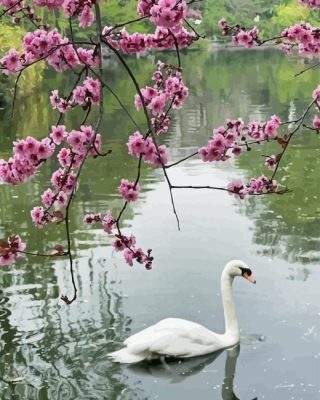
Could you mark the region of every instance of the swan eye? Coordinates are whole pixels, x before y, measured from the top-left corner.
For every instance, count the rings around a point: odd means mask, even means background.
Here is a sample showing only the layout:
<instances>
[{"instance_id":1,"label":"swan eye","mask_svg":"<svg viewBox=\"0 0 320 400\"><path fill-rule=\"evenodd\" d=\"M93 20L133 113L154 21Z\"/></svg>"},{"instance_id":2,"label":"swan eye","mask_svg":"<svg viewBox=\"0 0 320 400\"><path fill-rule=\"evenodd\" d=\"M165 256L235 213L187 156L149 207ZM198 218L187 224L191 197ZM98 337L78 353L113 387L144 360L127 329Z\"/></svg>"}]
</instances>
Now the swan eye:
<instances>
[{"instance_id":1,"label":"swan eye","mask_svg":"<svg viewBox=\"0 0 320 400\"><path fill-rule=\"evenodd\" d=\"M251 276L252 275L252 271L248 268L244 268L240 267L242 276L245 274L248 276Z\"/></svg>"}]
</instances>

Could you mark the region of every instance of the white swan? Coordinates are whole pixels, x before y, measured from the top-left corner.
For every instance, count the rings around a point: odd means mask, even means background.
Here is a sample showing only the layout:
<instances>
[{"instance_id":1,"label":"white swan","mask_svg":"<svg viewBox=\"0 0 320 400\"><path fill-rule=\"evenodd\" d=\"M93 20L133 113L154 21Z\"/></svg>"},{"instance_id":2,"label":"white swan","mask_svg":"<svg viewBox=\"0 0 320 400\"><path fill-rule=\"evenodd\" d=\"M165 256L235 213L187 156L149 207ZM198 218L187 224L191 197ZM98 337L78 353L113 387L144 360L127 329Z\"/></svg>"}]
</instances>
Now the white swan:
<instances>
[{"instance_id":1,"label":"white swan","mask_svg":"<svg viewBox=\"0 0 320 400\"><path fill-rule=\"evenodd\" d=\"M256 282L251 271L245 263L239 260L234 260L227 263L222 272L221 279L221 290L225 322L225 334L220 334L216 333L198 324L191 321L175 318L167 318L131 336L124 341L125 348L108 354L115 362L124 363L136 363L144 360L148 360L158 358L165 356L181 358L185 358L205 355L225 348L233 346L239 342L240 336L239 328L232 296L232 287L233 279L237 276L241 276L255 284Z\"/></svg>"}]
</instances>

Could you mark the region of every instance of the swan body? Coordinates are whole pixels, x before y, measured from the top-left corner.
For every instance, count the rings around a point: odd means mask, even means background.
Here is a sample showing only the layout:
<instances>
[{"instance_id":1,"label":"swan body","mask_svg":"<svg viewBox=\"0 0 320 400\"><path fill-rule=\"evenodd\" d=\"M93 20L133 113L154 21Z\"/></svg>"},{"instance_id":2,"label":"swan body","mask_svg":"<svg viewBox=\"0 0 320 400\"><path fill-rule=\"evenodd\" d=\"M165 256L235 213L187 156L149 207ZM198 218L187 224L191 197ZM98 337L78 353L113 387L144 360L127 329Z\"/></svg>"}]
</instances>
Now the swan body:
<instances>
[{"instance_id":1,"label":"swan body","mask_svg":"<svg viewBox=\"0 0 320 400\"><path fill-rule=\"evenodd\" d=\"M124 341L124 348L108 355L115 361L121 363L136 363L144 360L148 360L158 358L165 356L181 358L186 358L205 355L211 353L233 346L239 342L240 336L240 332L232 297L232 284L235 276L242 276L254 283L255 282L251 275L251 271L245 263L241 261L235 260L226 264L221 276L221 291L224 311L225 323L225 333L221 334L216 333L194 322L177 318L167 318L131 336Z\"/></svg>"}]
</instances>

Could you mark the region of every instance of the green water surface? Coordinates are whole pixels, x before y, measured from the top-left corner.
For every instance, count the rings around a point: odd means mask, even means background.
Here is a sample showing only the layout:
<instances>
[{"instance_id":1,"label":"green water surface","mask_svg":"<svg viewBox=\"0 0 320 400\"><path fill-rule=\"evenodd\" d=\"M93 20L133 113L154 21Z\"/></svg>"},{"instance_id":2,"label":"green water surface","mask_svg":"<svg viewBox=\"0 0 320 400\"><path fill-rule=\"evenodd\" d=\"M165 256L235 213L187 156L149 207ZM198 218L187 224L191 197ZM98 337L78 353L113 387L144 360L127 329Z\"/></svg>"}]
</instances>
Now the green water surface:
<instances>
[{"instance_id":1,"label":"green water surface","mask_svg":"<svg viewBox=\"0 0 320 400\"><path fill-rule=\"evenodd\" d=\"M60 299L60 295L72 293L67 261L29 257L10 267L1 267L0 275L0 399L96 400L101 399L232 400L315 400L320 398L320 304L319 300L320 218L319 196L320 162L319 137L305 130L296 135L287 153L278 179L294 190L285 196L267 196L240 201L223 192L182 190L173 193L182 228L178 232L171 206L168 189L161 171L145 167L142 171L142 193L139 201L127 209L123 222L125 232L134 232L142 248L152 248L155 258L153 271L146 271L139 265L130 268L110 246L110 240L98 226L86 226L81 222L85 212L119 211L123 203L116 190L122 177L135 179L137 159L128 157L126 141L135 128L110 94L106 93L104 114L101 132L105 149L112 149L112 156L88 161L83 171L78 192L71 211L71 237L76 259L76 278L79 289L77 302L67 307ZM319 72L313 70L294 79L294 74L306 67L307 60L286 57L275 49L260 51L187 52L181 56L190 93L184 109L174 114L169 134L161 140L169 146L171 162L184 157L206 143L211 131L226 119L242 116L244 120L265 120L275 113L285 120L297 118L311 99L312 90L319 84ZM163 364L149 363L131 367L114 364L107 358L107 353L118 348L127 336L168 316L190 319L220 333L224 326L219 284L221 270L226 262L234 258L244 259L251 266L257 281L256 287L239 278L234 285L234 296L242 331L240 348L188 361ZM9 158L13 140L31 135L41 139L56 120L58 114L49 107L48 95L55 87L66 91L72 84L73 76L62 77L46 70L37 90L18 93L14 119L10 119L10 82L2 79L0 90L3 94L0 115L0 157ZM51 174L58 166L53 160L28 182L18 187L0 185L0 236L17 233L27 241L29 251L51 251L56 243L64 243L64 226L50 226L38 231L30 220L30 208L40 204L40 196L47 187ZM226 163L205 164L195 158L168 170L172 183L223 186L234 178L248 179L265 173L262 154L271 154L277 149L269 144ZM143 114L135 112L132 102L135 89L118 63L108 59L105 64L104 78L120 96L139 123L144 124ZM142 86L147 84L157 58L173 63L173 55L158 55L129 62ZM76 127L84 117L80 110L67 115L67 127Z\"/></svg>"}]
</instances>

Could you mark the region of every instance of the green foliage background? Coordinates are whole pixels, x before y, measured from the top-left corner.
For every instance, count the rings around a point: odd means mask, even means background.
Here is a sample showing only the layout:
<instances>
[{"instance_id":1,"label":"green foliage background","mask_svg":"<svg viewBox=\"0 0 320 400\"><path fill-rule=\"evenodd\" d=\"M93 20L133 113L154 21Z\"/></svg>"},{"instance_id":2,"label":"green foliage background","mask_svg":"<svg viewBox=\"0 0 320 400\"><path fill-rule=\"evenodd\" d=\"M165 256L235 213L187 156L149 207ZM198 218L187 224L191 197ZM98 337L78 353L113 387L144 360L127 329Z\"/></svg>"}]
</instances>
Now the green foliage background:
<instances>
[{"instance_id":1,"label":"green foliage background","mask_svg":"<svg viewBox=\"0 0 320 400\"><path fill-rule=\"evenodd\" d=\"M307 21L315 25L319 25L319 11L312 11L298 4L298 0L202 0L193 4L191 8L201 11L203 18L202 23L196 26L197 30L203 34L209 39L221 39L221 31L217 24L221 17L225 17L231 24L238 23L248 28L257 25L262 33L266 35L275 34L285 27L296 22L303 22ZM136 11L137 4L137 0L101 0L100 3L102 19L104 25L113 25L136 19L138 15ZM36 14L40 16L52 26L56 26L64 34L68 29L68 21L57 11L50 11L41 7L36 7ZM127 28L130 32L137 31L144 33L154 31L154 26L149 20L131 24ZM21 29L28 30L29 28L28 22L22 21L22 25ZM88 31L79 30L78 36L88 35ZM5 24L0 25L1 35L3 35L3 28ZM8 28L6 35L12 35L12 31ZM1 50L1 38L0 40L0 52Z\"/></svg>"}]
</instances>

